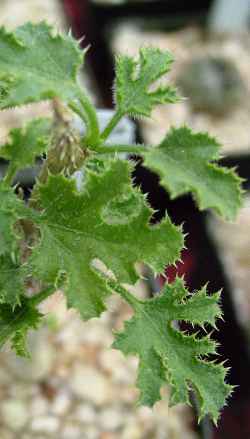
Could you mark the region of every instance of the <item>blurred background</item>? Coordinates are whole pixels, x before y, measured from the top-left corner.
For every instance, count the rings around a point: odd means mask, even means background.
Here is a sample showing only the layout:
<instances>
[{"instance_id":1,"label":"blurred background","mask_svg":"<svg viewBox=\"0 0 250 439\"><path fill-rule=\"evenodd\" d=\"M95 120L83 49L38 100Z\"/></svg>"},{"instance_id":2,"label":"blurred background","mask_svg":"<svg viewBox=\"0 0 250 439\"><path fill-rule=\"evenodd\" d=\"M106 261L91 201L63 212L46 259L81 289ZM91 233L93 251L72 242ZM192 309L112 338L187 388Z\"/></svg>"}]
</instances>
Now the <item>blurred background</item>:
<instances>
[{"instance_id":1,"label":"blurred background","mask_svg":"<svg viewBox=\"0 0 250 439\"><path fill-rule=\"evenodd\" d=\"M228 359L227 366L231 367L227 380L238 386L223 413L216 429L207 418L198 427L196 411L184 405L168 408L168 389L164 390L163 400L153 410L136 407L137 392L135 387L137 360L133 358L124 358L121 353L109 348L112 342L112 330L121 328L124 320L130 316L130 310L117 298L111 297L109 309L100 319L82 323L75 312L66 310L63 296L58 292L42 306L47 315L45 326L37 333L30 336L31 361L17 359L7 347L0 355L0 439L250 439L250 195L250 33L250 0L188 0L136 0L0 0L0 23L11 29L29 20L36 22L45 19L63 31L70 29L76 38L85 36L81 46L90 46L81 78L93 100L99 108L113 109L112 88L114 73L114 58L119 53L136 55L141 46L149 45L171 50L176 60L167 79L178 86L180 93L185 99L179 104L159 107L154 112L151 119L126 122L119 135L134 136L134 140L157 144L170 126L186 123L196 130L205 130L216 136L222 145L222 164L235 168L244 180L244 205L235 224L225 223L209 212L203 213L198 212L191 198L186 196L172 202L158 183L158 178L143 167L139 159L135 172L135 181L148 196L150 203L158 212L153 219L158 222L167 210L175 224L184 223L184 229L188 234L182 264L165 268L169 281L173 280L176 274L184 274L188 287L193 290L209 281L208 288L212 292L223 288L222 303L225 321L218 323L219 332L212 334L220 343L220 359ZM50 104L43 103L12 111L2 112L0 120L0 139L3 144L10 128L38 115L51 113ZM144 297L153 296L163 279L138 285L138 294ZM27 178L23 183L28 188L31 183Z\"/></svg>"}]
</instances>

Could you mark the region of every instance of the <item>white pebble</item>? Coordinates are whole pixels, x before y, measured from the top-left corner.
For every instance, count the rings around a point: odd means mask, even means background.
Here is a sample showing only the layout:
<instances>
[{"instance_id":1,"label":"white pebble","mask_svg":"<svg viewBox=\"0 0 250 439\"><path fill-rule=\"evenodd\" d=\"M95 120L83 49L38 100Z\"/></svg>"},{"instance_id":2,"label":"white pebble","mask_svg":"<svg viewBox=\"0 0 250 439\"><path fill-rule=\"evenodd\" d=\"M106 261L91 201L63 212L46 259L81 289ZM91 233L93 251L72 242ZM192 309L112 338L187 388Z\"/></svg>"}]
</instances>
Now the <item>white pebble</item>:
<instances>
[{"instance_id":1,"label":"white pebble","mask_svg":"<svg viewBox=\"0 0 250 439\"><path fill-rule=\"evenodd\" d=\"M31 428L34 432L41 432L51 434L49 433L54 433L58 430L59 426L59 421L57 418L50 416L44 416L42 417L38 417L32 420L31 427Z\"/></svg>"},{"instance_id":2,"label":"white pebble","mask_svg":"<svg viewBox=\"0 0 250 439\"><path fill-rule=\"evenodd\" d=\"M115 383L129 385L133 384L136 378L136 374L133 367L132 358L127 359L123 356L121 352L111 349L105 349L100 352L99 358L102 368L112 374L112 378Z\"/></svg>"},{"instance_id":3,"label":"white pebble","mask_svg":"<svg viewBox=\"0 0 250 439\"><path fill-rule=\"evenodd\" d=\"M131 422L126 423L126 426L121 435L121 439L141 439L142 435L142 432L138 425L135 421L131 421Z\"/></svg>"},{"instance_id":4,"label":"white pebble","mask_svg":"<svg viewBox=\"0 0 250 439\"><path fill-rule=\"evenodd\" d=\"M97 428L93 426L89 426L84 429L84 434L87 436L84 436L88 439L100 439L100 431L99 433L97 429L95 429ZM82 436L81 439L83 439Z\"/></svg>"},{"instance_id":5,"label":"white pebble","mask_svg":"<svg viewBox=\"0 0 250 439\"><path fill-rule=\"evenodd\" d=\"M40 396L39 396L35 398L31 401L30 409L31 415L33 418L38 417L47 413L48 409L48 403L46 399Z\"/></svg>"},{"instance_id":6,"label":"white pebble","mask_svg":"<svg viewBox=\"0 0 250 439\"><path fill-rule=\"evenodd\" d=\"M99 417L99 422L102 429L112 431L117 429L123 424L124 420L124 416L119 409L111 408L112 407L104 409L100 414Z\"/></svg>"},{"instance_id":7,"label":"white pebble","mask_svg":"<svg viewBox=\"0 0 250 439\"><path fill-rule=\"evenodd\" d=\"M80 429L76 426L72 425L68 425L66 426L65 426L62 432L61 438L59 439L80 439L80 433L81 435Z\"/></svg>"},{"instance_id":8,"label":"white pebble","mask_svg":"<svg viewBox=\"0 0 250 439\"><path fill-rule=\"evenodd\" d=\"M65 391L58 393L53 401L50 408L52 413L60 416L65 414L68 410L70 406L71 401L70 400L69 394Z\"/></svg>"},{"instance_id":9,"label":"white pebble","mask_svg":"<svg viewBox=\"0 0 250 439\"><path fill-rule=\"evenodd\" d=\"M80 398L88 400L97 405L101 405L106 403L109 398L110 388L107 379L100 373L96 369L86 366L77 366L73 372L70 385L73 392Z\"/></svg>"},{"instance_id":10,"label":"white pebble","mask_svg":"<svg viewBox=\"0 0 250 439\"><path fill-rule=\"evenodd\" d=\"M3 401L1 404L1 412L3 421L7 427L8 426L11 430L17 431L23 428L27 422L29 418L29 415L28 410L24 402L23 401L13 400L6 400L8 401Z\"/></svg>"},{"instance_id":11,"label":"white pebble","mask_svg":"<svg viewBox=\"0 0 250 439\"><path fill-rule=\"evenodd\" d=\"M93 408L89 405L85 404L82 404L78 406L75 412L75 416L77 420L81 422L86 424L90 424L95 422L96 418L96 414Z\"/></svg>"},{"instance_id":12,"label":"white pebble","mask_svg":"<svg viewBox=\"0 0 250 439\"><path fill-rule=\"evenodd\" d=\"M110 346L113 340L112 334L110 330L103 323L104 315L104 313L97 323L96 321L91 321L86 323L86 329L80 333L79 332L79 337L82 342L93 345Z\"/></svg>"}]
</instances>

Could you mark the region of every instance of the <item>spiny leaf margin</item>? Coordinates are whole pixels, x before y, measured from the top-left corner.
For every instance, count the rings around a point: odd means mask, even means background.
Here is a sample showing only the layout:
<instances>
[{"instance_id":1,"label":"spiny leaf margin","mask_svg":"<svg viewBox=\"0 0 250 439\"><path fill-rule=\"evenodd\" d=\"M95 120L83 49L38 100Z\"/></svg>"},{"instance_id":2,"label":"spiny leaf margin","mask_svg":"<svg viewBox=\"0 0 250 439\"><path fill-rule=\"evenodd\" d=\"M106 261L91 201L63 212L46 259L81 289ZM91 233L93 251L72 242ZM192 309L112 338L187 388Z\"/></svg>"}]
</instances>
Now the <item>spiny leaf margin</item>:
<instances>
[{"instance_id":1,"label":"spiny leaf margin","mask_svg":"<svg viewBox=\"0 0 250 439\"><path fill-rule=\"evenodd\" d=\"M54 283L60 271L67 273L68 282L65 288L69 306L79 310L83 319L87 319L98 316L105 308L103 301L109 293L103 281L93 267L94 260L99 259L114 273L121 282L135 283L139 276L135 269L135 263L143 261L151 267L155 273L163 273L166 264L172 263L178 259L183 245L183 237L180 228L173 225L168 217L155 226L150 226L149 222L153 212L148 206L144 197L138 189L132 188L131 181L132 164L127 161L117 159L109 162L101 174L86 169L86 182L82 192L77 191L75 181L65 179L62 175L50 176L46 184L42 184L38 187L41 212L37 214L35 221L40 229L41 239L38 245L33 248L32 254L28 263L31 268L31 274L46 283Z\"/></svg>"},{"instance_id":2,"label":"spiny leaf margin","mask_svg":"<svg viewBox=\"0 0 250 439\"><path fill-rule=\"evenodd\" d=\"M232 391L232 387L224 382L226 371L221 364L215 364L207 359L207 355L216 354L216 343L208 336L200 338L195 335L185 335L172 324L177 320L184 320L193 324L204 325L208 323L214 325L217 318L221 316L221 311L218 304L219 294L207 295L205 288L191 296L184 286L183 279L177 278L173 284L166 284L160 294L151 299L145 301L139 300L123 289L118 289L112 281L108 282L110 288L116 290L133 307L134 315L130 320L125 322L124 330L115 334L114 348L122 351L125 355L129 354L138 355L140 360L137 382L140 393L139 404L151 406L161 399L160 390L163 384L169 384L171 391L170 404L185 403L190 404L189 390L191 385L197 396L200 420L206 415L210 415L216 424L221 408Z\"/></svg>"},{"instance_id":3,"label":"spiny leaf margin","mask_svg":"<svg viewBox=\"0 0 250 439\"><path fill-rule=\"evenodd\" d=\"M216 211L216 213L228 220L234 220L239 209L242 205L242 193L241 184L243 180L231 169L219 166L216 162L219 158L220 144L212 137L206 133L202 132L194 133L186 125L179 128L172 128L163 140L158 146L153 147L143 154L145 166L154 171L160 176L160 181L162 185L169 193L172 198L191 192L197 202L199 208L202 210L210 208Z\"/></svg>"},{"instance_id":4,"label":"spiny leaf margin","mask_svg":"<svg viewBox=\"0 0 250 439\"><path fill-rule=\"evenodd\" d=\"M25 104L58 97L67 102L78 97L80 89L77 80L77 74L83 62L84 52L80 50L77 42L72 36L56 33L53 27L44 22L33 24L29 22L16 28L15 32L9 32L3 27L0 28L0 50L1 54L0 65L0 109L5 109Z\"/></svg>"},{"instance_id":5,"label":"spiny leaf margin","mask_svg":"<svg viewBox=\"0 0 250 439\"><path fill-rule=\"evenodd\" d=\"M42 118L33 119L24 126L20 128L13 128L9 134L9 140L4 144L0 146L0 157L5 159L11 161L11 164L17 171L34 164L36 158L47 151L49 144L52 125L50 119Z\"/></svg>"},{"instance_id":6,"label":"spiny leaf margin","mask_svg":"<svg viewBox=\"0 0 250 439\"><path fill-rule=\"evenodd\" d=\"M167 51L162 51L153 47L140 48L139 60L137 61L131 57L119 54L116 58L116 76L114 88L114 94L117 111L124 115L128 114L134 117L149 117L154 106L158 104L174 103L179 100L176 89L171 86L158 86L154 91L149 88L161 77L168 72L173 61L172 55Z\"/></svg>"},{"instance_id":7,"label":"spiny leaf margin","mask_svg":"<svg viewBox=\"0 0 250 439\"><path fill-rule=\"evenodd\" d=\"M20 304L13 309L8 303L0 304L0 349L9 341L13 350L15 350L17 355L30 358L30 354L26 342L28 332L32 329L38 329L43 316L32 303L32 300L24 296L20 297Z\"/></svg>"}]
</instances>

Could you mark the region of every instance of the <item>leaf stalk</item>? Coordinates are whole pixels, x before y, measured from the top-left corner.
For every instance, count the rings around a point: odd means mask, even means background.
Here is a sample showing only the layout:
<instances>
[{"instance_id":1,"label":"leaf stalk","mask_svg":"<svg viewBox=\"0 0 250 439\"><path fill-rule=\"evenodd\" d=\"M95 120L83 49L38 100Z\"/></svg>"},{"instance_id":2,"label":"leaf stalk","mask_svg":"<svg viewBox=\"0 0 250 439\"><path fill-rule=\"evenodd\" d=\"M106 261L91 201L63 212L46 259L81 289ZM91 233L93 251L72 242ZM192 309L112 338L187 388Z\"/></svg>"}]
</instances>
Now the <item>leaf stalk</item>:
<instances>
[{"instance_id":1,"label":"leaf stalk","mask_svg":"<svg viewBox=\"0 0 250 439\"><path fill-rule=\"evenodd\" d=\"M107 282L107 286L120 295L125 301L131 305L134 310L138 304L141 302L133 295L119 283L116 281L112 279L108 279Z\"/></svg>"},{"instance_id":2,"label":"leaf stalk","mask_svg":"<svg viewBox=\"0 0 250 439\"><path fill-rule=\"evenodd\" d=\"M51 286L46 289L33 296L30 300L30 303L35 306L39 304L46 299L55 292L55 287L53 286Z\"/></svg>"},{"instance_id":3,"label":"leaf stalk","mask_svg":"<svg viewBox=\"0 0 250 439\"><path fill-rule=\"evenodd\" d=\"M100 133L99 126L96 109L95 108L86 94L82 91L79 97L79 101L82 106L84 110L84 113L79 113L78 111L78 115L83 116L82 118L83 120L86 124L87 131L85 139L86 142L89 147L92 148L92 146L96 146L99 142L100 138ZM85 114L86 113L86 117L85 119Z\"/></svg>"},{"instance_id":4,"label":"leaf stalk","mask_svg":"<svg viewBox=\"0 0 250 439\"><path fill-rule=\"evenodd\" d=\"M102 141L105 141L109 136L114 129L120 121L124 115L122 111L117 110L113 116L110 120L105 128L101 134L101 137Z\"/></svg>"},{"instance_id":5,"label":"leaf stalk","mask_svg":"<svg viewBox=\"0 0 250 439\"><path fill-rule=\"evenodd\" d=\"M120 144L114 145L116 144L103 144L95 147L95 151L102 154L119 153L141 154L147 152L150 147L142 145L134 144L124 145Z\"/></svg>"}]
</instances>

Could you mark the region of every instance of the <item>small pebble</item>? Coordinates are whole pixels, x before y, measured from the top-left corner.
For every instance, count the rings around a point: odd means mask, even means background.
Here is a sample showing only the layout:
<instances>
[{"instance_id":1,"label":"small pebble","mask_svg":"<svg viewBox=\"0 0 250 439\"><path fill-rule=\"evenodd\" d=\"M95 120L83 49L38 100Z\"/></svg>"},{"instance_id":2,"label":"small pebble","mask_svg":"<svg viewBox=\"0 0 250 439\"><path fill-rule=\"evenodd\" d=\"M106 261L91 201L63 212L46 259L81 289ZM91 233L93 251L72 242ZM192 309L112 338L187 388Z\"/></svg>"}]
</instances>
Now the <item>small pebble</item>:
<instances>
[{"instance_id":1,"label":"small pebble","mask_svg":"<svg viewBox=\"0 0 250 439\"><path fill-rule=\"evenodd\" d=\"M100 438L100 434L96 427L94 426L89 426L84 429L84 434L86 435L86 439L98 439ZM81 439L83 439L82 436Z\"/></svg>"},{"instance_id":2,"label":"small pebble","mask_svg":"<svg viewBox=\"0 0 250 439\"><path fill-rule=\"evenodd\" d=\"M65 414L69 409L71 402L69 394L65 391L61 391L63 392L59 392L54 399L50 407L50 409L53 414L61 416Z\"/></svg>"},{"instance_id":3,"label":"small pebble","mask_svg":"<svg viewBox=\"0 0 250 439\"><path fill-rule=\"evenodd\" d=\"M83 437L81 437L81 433L80 428L74 425L66 425L63 430L61 435L60 439L83 439Z\"/></svg>"},{"instance_id":4,"label":"small pebble","mask_svg":"<svg viewBox=\"0 0 250 439\"><path fill-rule=\"evenodd\" d=\"M57 418L50 416L44 416L42 417L38 417L33 419L31 423L31 428L33 432L41 432L49 434L56 433L59 427L59 421Z\"/></svg>"},{"instance_id":5,"label":"small pebble","mask_svg":"<svg viewBox=\"0 0 250 439\"><path fill-rule=\"evenodd\" d=\"M85 331L82 331L80 335L81 339L81 341L88 344L95 345L106 346L104 347L110 346L113 340L112 334L108 327L102 323L105 318L104 314L102 315L98 322L94 321L90 321L86 323Z\"/></svg>"},{"instance_id":6,"label":"small pebble","mask_svg":"<svg viewBox=\"0 0 250 439\"><path fill-rule=\"evenodd\" d=\"M85 404L81 404L76 408L75 413L76 418L81 422L85 424L89 424L94 423L96 418L96 414L93 408L89 405Z\"/></svg>"},{"instance_id":7,"label":"small pebble","mask_svg":"<svg viewBox=\"0 0 250 439\"><path fill-rule=\"evenodd\" d=\"M109 399L110 387L107 379L100 373L96 369L86 366L82 366L78 365L73 372L70 385L72 390L77 397L88 400L97 405L101 405L106 403Z\"/></svg>"},{"instance_id":8,"label":"small pebble","mask_svg":"<svg viewBox=\"0 0 250 439\"><path fill-rule=\"evenodd\" d=\"M31 402L30 409L31 416L35 418L46 414L48 410L48 403L46 399L40 396L36 396Z\"/></svg>"},{"instance_id":9,"label":"small pebble","mask_svg":"<svg viewBox=\"0 0 250 439\"><path fill-rule=\"evenodd\" d=\"M99 360L102 368L106 371L111 374L114 381L120 384L130 384L134 382L136 378L134 377L136 376L134 372L130 366L131 364L131 358L127 359L122 355L122 353L113 349L105 349L100 352L99 356Z\"/></svg>"},{"instance_id":10,"label":"small pebble","mask_svg":"<svg viewBox=\"0 0 250 439\"><path fill-rule=\"evenodd\" d=\"M18 431L22 429L28 421L29 417L28 409L27 408L24 402L20 400L16 400L12 399L14 400L7 400L2 402L1 405L1 412L3 421L7 427L14 431Z\"/></svg>"},{"instance_id":11,"label":"small pebble","mask_svg":"<svg viewBox=\"0 0 250 439\"><path fill-rule=\"evenodd\" d=\"M102 429L112 431L117 429L123 424L124 420L124 413L122 413L118 408L118 410L114 408L110 407L105 409L100 413L99 418L99 422Z\"/></svg>"},{"instance_id":12,"label":"small pebble","mask_svg":"<svg viewBox=\"0 0 250 439\"><path fill-rule=\"evenodd\" d=\"M127 423L127 424L121 435L121 439L141 439L142 435L142 429L138 426L136 422L130 422L132 423Z\"/></svg>"}]
</instances>

